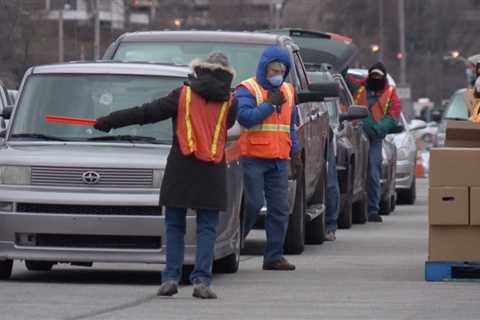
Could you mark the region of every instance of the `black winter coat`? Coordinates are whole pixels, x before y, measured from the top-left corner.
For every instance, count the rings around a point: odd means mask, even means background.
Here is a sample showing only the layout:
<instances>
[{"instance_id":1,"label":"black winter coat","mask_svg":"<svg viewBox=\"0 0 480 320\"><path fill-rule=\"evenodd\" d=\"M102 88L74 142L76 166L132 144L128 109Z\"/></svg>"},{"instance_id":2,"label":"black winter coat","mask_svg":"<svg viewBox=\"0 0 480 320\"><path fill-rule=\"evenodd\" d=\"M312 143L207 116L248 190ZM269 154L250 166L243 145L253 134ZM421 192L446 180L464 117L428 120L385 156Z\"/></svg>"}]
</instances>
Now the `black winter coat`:
<instances>
[{"instance_id":1,"label":"black winter coat","mask_svg":"<svg viewBox=\"0 0 480 320\"><path fill-rule=\"evenodd\" d=\"M181 88L177 88L168 95L141 106L114 112L98 120L106 122L113 128L117 128L137 124L143 125L171 119L173 130L173 143L168 158L163 178L160 195L160 205L168 207L199 209L205 209L225 211L227 206L226 177L226 167L225 158L218 164L198 160L193 156L184 156L180 149L176 135L178 105ZM218 77L212 77L207 73L202 73L197 79L191 78L189 84L194 91L206 99L205 108L210 100L225 101L230 92L230 85L224 86L220 83ZM234 99L227 118L227 127L230 128L235 124L237 112L237 103Z\"/></svg>"}]
</instances>

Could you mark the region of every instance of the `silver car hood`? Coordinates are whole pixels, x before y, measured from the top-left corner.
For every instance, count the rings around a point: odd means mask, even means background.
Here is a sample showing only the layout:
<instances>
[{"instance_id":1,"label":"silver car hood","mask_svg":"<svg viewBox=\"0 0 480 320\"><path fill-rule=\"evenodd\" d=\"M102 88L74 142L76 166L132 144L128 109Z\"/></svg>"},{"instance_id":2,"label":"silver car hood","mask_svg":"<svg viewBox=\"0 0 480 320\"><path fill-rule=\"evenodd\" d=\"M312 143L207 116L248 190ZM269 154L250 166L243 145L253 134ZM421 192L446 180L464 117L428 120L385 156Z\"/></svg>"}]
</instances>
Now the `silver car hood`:
<instances>
[{"instance_id":1,"label":"silver car hood","mask_svg":"<svg viewBox=\"0 0 480 320\"><path fill-rule=\"evenodd\" d=\"M71 143L43 142L23 143L13 143L5 145L0 149L0 165L31 166L52 166L75 167L116 168L164 169L171 145L156 145L113 143Z\"/></svg>"}]
</instances>

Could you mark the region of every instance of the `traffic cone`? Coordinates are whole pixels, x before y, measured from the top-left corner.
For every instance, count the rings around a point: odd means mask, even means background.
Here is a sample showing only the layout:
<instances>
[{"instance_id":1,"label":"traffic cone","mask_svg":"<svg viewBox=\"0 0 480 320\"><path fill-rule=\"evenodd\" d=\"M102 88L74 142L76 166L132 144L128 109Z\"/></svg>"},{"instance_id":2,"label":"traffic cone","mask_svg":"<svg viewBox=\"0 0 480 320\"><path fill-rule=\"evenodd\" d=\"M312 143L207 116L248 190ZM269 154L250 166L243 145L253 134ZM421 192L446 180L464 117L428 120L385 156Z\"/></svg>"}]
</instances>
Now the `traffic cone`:
<instances>
[{"instance_id":1,"label":"traffic cone","mask_svg":"<svg viewBox=\"0 0 480 320\"><path fill-rule=\"evenodd\" d=\"M419 178L424 178L425 176L425 169L423 164L423 160L421 156L421 152L419 151L417 152L416 163L416 177Z\"/></svg>"}]
</instances>

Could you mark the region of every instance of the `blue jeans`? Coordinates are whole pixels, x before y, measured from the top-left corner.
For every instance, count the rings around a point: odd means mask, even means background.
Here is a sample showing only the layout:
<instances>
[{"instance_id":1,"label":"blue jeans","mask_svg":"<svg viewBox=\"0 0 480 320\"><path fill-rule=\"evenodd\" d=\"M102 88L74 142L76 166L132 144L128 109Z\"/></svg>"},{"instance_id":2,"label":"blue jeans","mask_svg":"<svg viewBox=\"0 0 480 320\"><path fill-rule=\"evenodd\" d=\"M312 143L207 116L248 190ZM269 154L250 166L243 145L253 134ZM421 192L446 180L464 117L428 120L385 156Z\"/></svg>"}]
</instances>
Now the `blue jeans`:
<instances>
[{"instance_id":1,"label":"blue jeans","mask_svg":"<svg viewBox=\"0 0 480 320\"><path fill-rule=\"evenodd\" d=\"M197 280L210 284L212 279L212 268L214 257L214 249L216 237L216 229L219 219L219 214L218 210L197 210L196 221L197 219L197 242L195 266L193 271L190 276L191 283ZM172 280L178 283L181 278L183 262L184 262L184 238L186 231L186 218L187 208L177 208L167 207L165 219L166 229L166 243L167 247L166 260L166 267L162 274L162 281Z\"/></svg>"},{"instance_id":2,"label":"blue jeans","mask_svg":"<svg viewBox=\"0 0 480 320\"><path fill-rule=\"evenodd\" d=\"M380 208L379 205L380 201L381 185L382 159L382 140L375 140L370 143L370 147L369 152L367 184L368 204L368 211L369 215L378 214Z\"/></svg>"},{"instance_id":3,"label":"blue jeans","mask_svg":"<svg viewBox=\"0 0 480 320\"><path fill-rule=\"evenodd\" d=\"M267 212L265 226L267 241L264 256L264 263L270 263L280 260L283 256L283 247L288 226L289 216L288 191L288 160L269 160L246 158L241 158L244 176L245 196L246 204L245 231L244 235L246 236L255 224L259 213L266 200L267 208Z\"/></svg>"},{"instance_id":4,"label":"blue jeans","mask_svg":"<svg viewBox=\"0 0 480 320\"><path fill-rule=\"evenodd\" d=\"M337 173L336 163L336 159L334 153L333 148L329 148L328 153L327 179L326 200L326 226L327 232L335 232L337 229L337 221L339 213L340 201L340 190L338 178Z\"/></svg>"}]
</instances>

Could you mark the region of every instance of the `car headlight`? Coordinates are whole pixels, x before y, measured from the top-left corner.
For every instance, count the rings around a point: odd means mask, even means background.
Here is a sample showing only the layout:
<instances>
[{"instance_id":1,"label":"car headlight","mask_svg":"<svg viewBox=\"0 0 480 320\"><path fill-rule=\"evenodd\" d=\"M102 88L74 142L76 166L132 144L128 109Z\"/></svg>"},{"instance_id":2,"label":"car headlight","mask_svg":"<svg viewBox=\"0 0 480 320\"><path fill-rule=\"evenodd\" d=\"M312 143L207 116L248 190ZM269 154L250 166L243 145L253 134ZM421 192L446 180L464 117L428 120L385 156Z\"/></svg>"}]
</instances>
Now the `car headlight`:
<instances>
[{"instance_id":1,"label":"car headlight","mask_svg":"<svg viewBox=\"0 0 480 320\"><path fill-rule=\"evenodd\" d=\"M0 166L0 183L10 185L27 185L31 184L31 167L9 166Z\"/></svg>"},{"instance_id":2,"label":"car headlight","mask_svg":"<svg viewBox=\"0 0 480 320\"><path fill-rule=\"evenodd\" d=\"M397 160L407 160L409 156L409 149L406 147L402 147L398 149L397 154Z\"/></svg>"}]
</instances>

